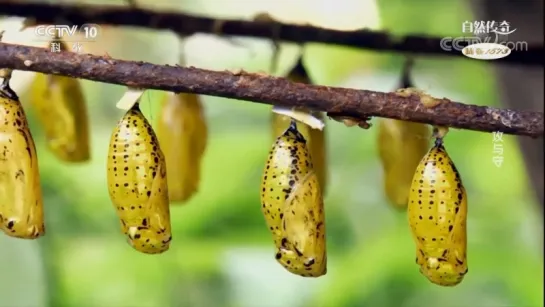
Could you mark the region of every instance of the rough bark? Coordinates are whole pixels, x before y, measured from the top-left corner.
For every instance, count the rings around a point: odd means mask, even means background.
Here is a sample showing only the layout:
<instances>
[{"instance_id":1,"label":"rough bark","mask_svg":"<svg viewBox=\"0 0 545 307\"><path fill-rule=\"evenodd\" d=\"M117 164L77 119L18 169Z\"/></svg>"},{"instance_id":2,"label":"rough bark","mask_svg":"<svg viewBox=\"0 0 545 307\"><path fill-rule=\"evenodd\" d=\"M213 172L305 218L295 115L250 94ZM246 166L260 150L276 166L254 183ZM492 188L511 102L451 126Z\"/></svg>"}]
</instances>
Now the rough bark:
<instances>
[{"instance_id":1,"label":"rough bark","mask_svg":"<svg viewBox=\"0 0 545 307\"><path fill-rule=\"evenodd\" d=\"M108 57L68 52L51 52L47 49L41 48L0 43L0 67L60 75L128 86L137 88L156 89L175 92L185 92L224 97L290 107L302 107L337 115L353 117L364 120L371 116L384 117L456 128L490 132L499 131L504 133L539 137L543 137L543 112L522 111L496 108L458 103L445 98L435 100L440 103L432 108L425 107L421 102L422 96L418 94L404 95L397 93L389 93L312 85L291 82L284 78L246 72L214 71L187 67L156 65L149 63L119 60Z\"/></svg>"}]
</instances>

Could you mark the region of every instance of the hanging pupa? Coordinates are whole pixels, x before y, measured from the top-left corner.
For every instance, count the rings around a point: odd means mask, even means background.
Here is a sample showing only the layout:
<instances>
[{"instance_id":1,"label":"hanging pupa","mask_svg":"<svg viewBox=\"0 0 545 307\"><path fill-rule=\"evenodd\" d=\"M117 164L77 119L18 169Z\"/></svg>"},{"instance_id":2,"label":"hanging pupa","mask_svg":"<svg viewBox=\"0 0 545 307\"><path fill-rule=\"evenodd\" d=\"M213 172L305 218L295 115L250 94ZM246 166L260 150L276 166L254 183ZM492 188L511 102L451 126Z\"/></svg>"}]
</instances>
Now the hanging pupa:
<instances>
[{"instance_id":1,"label":"hanging pupa","mask_svg":"<svg viewBox=\"0 0 545 307\"><path fill-rule=\"evenodd\" d=\"M461 177L443 145L443 137L438 137L433 146L420 162L415 172L410 191L408 209L408 217L413 239L416 246L416 262L420 268L420 272L432 283L443 286L456 286L461 282L468 271L467 254L467 235L466 231L467 211L467 196Z\"/></svg>"},{"instance_id":2,"label":"hanging pupa","mask_svg":"<svg viewBox=\"0 0 545 307\"><path fill-rule=\"evenodd\" d=\"M31 97L30 101L36 115L44 130L48 149L59 159L68 162L82 162L90 160L90 141L89 122L87 108L81 86L79 80L69 77L36 73L36 76L31 85ZM62 41L53 41L60 44L62 50L66 50L66 44Z\"/></svg>"},{"instance_id":3,"label":"hanging pupa","mask_svg":"<svg viewBox=\"0 0 545 307\"><path fill-rule=\"evenodd\" d=\"M35 239L45 234L43 203L43 197L40 182L38 159L35 144L29 128L25 113L17 95L9 86L10 72L6 73L3 69L3 81L0 87L0 141L1 152L0 165L0 194L2 198L0 205L0 227L5 234L14 237L28 239Z\"/></svg>"},{"instance_id":4,"label":"hanging pupa","mask_svg":"<svg viewBox=\"0 0 545 307\"><path fill-rule=\"evenodd\" d=\"M298 129L295 120L292 120L288 128L281 135L277 137L267 160L261 184L261 209L273 238L277 251L275 257L280 264L291 273L307 277L318 277L326 274L325 223L323 199L318 178L314 170L305 138Z\"/></svg>"},{"instance_id":5,"label":"hanging pupa","mask_svg":"<svg viewBox=\"0 0 545 307\"><path fill-rule=\"evenodd\" d=\"M127 235L129 244L135 249L143 253L156 254L164 252L168 250L172 238L169 205L166 162L152 127L142 113L137 102L126 113L118 123L111 136L107 161L107 178L109 194L118 215L123 233Z\"/></svg>"},{"instance_id":6,"label":"hanging pupa","mask_svg":"<svg viewBox=\"0 0 545 307\"><path fill-rule=\"evenodd\" d=\"M306 139L314 167L314 169L319 179L320 185L324 194L326 193L328 172L327 165L327 152L325 136L325 127L322 129L315 129L304 123L299 122L298 124L299 130ZM283 133L287 129L292 119L288 116L272 112L271 120L272 128L272 138L275 139ZM308 84L312 83L302 62L302 57L300 57L296 64L289 73L287 77L290 81ZM313 112L303 109L298 110L307 113L317 118L322 121L324 121L324 117L323 112Z\"/></svg>"},{"instance_id":7,"label":"hanging pupa","mask_svg":"<svg viewBox=\"0 0 545 307\"><path fill-rule=\"evenodd\" d=\"M395 207L401 209L406 209L413 175L416 167L428 150L431 133L427 124L423 124L385 118L378 118L378 148L383 170L383 187L386 195L390 203ZM402 88L412 87L412 83L410 79L410 70L412 66L412 60L408 59L404 66L402 74Z\"/></svg>"},{"instance_id":8,"label":"hanging pupa","mask_svg":"<svg viewBox=\"0 0 545 307\"><path fill-rule=\"evenodd\" d=\"M325 231L325 218L323 196L321 192L318 178L315 172L311 171L304 176L300 181L296 183L285 204L283 212L282 235L276 256L277 261L290 272L305 277L318 277L327 274L327 261Z\"/></svg>"},{"instance_id":9,"label":"hanging pupa","mask_svg":"<svg viewBox=\"0 0 545 307\"><path fill-rule=\"evenodd\" d=\"M157 134L166 159L166 164L169 171L168 181L170 200L173 201L185 202L197 192L200 180L202 159L206 148L208 132L201 100L199 95L186 93L174 94L169 93L165 98L162 108L157 127Z\"/></svg>"}]
</instances>

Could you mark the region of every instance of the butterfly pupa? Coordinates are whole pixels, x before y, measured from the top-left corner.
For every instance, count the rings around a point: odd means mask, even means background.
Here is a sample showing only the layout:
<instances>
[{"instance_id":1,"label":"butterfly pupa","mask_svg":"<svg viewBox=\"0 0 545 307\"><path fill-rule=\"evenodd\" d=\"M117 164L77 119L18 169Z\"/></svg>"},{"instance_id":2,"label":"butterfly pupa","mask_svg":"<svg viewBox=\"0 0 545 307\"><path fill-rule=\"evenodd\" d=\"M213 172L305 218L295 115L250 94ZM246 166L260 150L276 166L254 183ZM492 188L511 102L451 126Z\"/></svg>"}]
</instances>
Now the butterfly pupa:
<instances>
[{"instance_id":1,"label":"butterfly pupa","mask_svg":"<svg viewBox=\"0 0 545 307\"><path fill-rule=\"evenodd\" d=\"M14 237L28 239L35 239L45 234L43 203L43 197L40 182L38 159L35 144L29 128L25 113L17 95L9 87L8 82L6 78L0 87L0 145L2 149L0 159L0 194L2 198L0 205L0 227L5 234Z\"/></svg>"},{"instance_id":2,"label":"butterfly pupa","mask_svg":"<svg viewBox=\"0 0 545 307\"><path fill-rule=\"evenodd\" d=\"M166 96L162 108L157 127L157 135L166 159L166 164L169 171L168 181L170 201L186 201L197 192L200 180L201 170L201 162L206 148L208 132L201 100L199 95L182 93L180 94Z\"/></svg>"},{"instance_id":3,"label":"butterfly pupa","mask_svg":"<svg viewBox=\"0 0 545 307\"><path fill-rule=\"evenodd\" d=\"M312 161L313 167L319 179L320 185L325 193L327 182L327 162L325 138L325 126L323 130L311 128L308 124L299 122L297 125L300 132L304 137L306 141ZM290 124L291 120L289 116L279 114L272 112L272 135L274 140L283 133ZM305 111L315 117L322 121L325 119L321 112L311 112Z\"/></svg>"},{"instance_id":4,"label":"butterfly pupa","mask_svg":"<svg viewBox=\"0 0 545 307\"><path fill-rule=\"evenodd\" d=\"M261 184L261 208L277 249L275 258L285 269L294 274L310 277L317 277L325 274L325 230L322 195L318 179L314 171L304 136L298 131L296 123L293 119L285 132L277 138L269 155Z\"/></svg>"},{"instance_id":5,"label":"butterfly pupa","mask_svg":"<svg viewBox=\"0 0 545 307\"><path fill-rule=\"evenodd\" d=\"M280 244L281 236L281 226L283 215L284 204L296 182L300 181L313 167L310 157L305 138L298 129L298 125L293 119L290 124L283 134L277 137L268 156L261 183L261 209L267 224L273 236L273 240L277 246Z\"/></svg>"},{"instance_id":6,"label":"butterfly pupa","mask_svg":"<svg viewBox=\"0 0 545 307\"><path fill-rule=\"evenodd\" d=\"M402 209L406 209L412 179L416 168L419 163L428 150L431 133L428 125L424 124L384 118L379 118L378 123L378 149L383 171L383 189L389 201L395 208ZM413 84L410 75L414 62L412 58L407 58L402 70L401 81L400 88L412 88Z\"/></svg>"},{"instance_id":7,"label":"butterfly pupa","mask_svg":"<svg viewBox=\"0 0 545 307\"><path fill-rule=\"evenodd\" d=\"M63 76L51 75L37 73L33 81L31 87L31 105L45 133L47 147L58 159L68 162L84 162L90 160L90 138L88 112L80 82L76 79ZM66 50L65 44L61 41L62 50Z\"/></svg>"},{"instance_id":8,"label":"butterfly pupa","mask_svg":"<svg viewBox=\"0 0 545 307\"><path fill-rule=\"evenodd\" d=\"M171 229L166 162L152 127L142 113L137 102L126 113L118 123L111 136L107 161L107 183L110 197L119 217L123 233L127 235L129 244L135 249L143 253L154 254L168 251L171 240Z\"/></svg>"},{"instance_id":9,"label":"butterfly pupa","mask_svg":"<svg viewBox=\"0 0 545 307\"><path fill-rule=\"evenodd\" d=\"M467 195L460 176L453 162L444 148L442 139L438 138L434 145L424 157L416 169L410 191L408 209L408 218L412 234L416 247L416 261L420 268L420 272L432 283L443 286L455 286L461 282L468 271L468 267L466 251L467 247L466 222L467 216Z\"/></svg>"},{"instance_id":10,"label":"butterfly pupa","mask_svg":"<svg viewBox=\"0 0 545 307\"><path fill-rule=\"evenodd\" d=\"M322 189L324 194L326 193L327 181L327 162L325 132L325 127L322 129L315 129L304 123L299 122L298 125L299 130L307 141L307 145L310 151L310 155L312 159L314 169L317 174ZM283 133L291 123L291 117L272 112L271 120L272 130L272 138L275 139ZM300 57L296 64L288 74L287 79L294 82L309 84L312 83L302 62L302 57ZM312 112L308 110L299 110L303 112L310 114L323 122L324 120L324 116L322 112Z\"/></svg>"},{"instance_id":11,"label":"butterfly pupa","mask_svg":"<svg viewBox=\"0 0 545 307\"><path fill-rule=\"evenodd\" d=\"M327 264L325 230L325 224L324 203L317 175L314 171L310 171L300 180L296 182L286 202L283 210L282 233L281 241L276 256L277 261L290 272L305 277L318 277L327 274Z\"/></svg>"},{"instance_id":12,"label":"butterfly pupa","mask_svg":"<svg viewBox=\"0 0 545 307\"><path fill-rule=\"evenodd\" d=\"M383 170L383 185L385 193L390 203L401 210L406 208L413 176L417 166L428 150L431 133L429 127L424 124L403 121L399 120L380 118L378 122L378 148Z\"/></svg>"}]
</instances>

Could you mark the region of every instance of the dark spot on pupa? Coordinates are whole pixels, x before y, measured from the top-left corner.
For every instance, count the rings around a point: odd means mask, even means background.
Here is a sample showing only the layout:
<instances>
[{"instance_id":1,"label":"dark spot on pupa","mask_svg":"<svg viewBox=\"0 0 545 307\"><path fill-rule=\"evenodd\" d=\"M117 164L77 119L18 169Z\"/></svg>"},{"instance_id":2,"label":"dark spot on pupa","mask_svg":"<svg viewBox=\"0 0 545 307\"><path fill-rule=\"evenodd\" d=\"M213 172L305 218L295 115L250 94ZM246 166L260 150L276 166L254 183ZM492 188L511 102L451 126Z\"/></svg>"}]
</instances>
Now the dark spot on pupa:
<instances>
[{"instance_id":1,"label":"dark spot on pupa","mask_svg":"<svg viewBox=\"0 0 545 307\"><path fill-rule=\"evenodd\" d=\"M312 257L310 260L305 263L304 262L304 266L308 267L312 266L315 262L315 261Z\"/></svg>"}]
</instances>

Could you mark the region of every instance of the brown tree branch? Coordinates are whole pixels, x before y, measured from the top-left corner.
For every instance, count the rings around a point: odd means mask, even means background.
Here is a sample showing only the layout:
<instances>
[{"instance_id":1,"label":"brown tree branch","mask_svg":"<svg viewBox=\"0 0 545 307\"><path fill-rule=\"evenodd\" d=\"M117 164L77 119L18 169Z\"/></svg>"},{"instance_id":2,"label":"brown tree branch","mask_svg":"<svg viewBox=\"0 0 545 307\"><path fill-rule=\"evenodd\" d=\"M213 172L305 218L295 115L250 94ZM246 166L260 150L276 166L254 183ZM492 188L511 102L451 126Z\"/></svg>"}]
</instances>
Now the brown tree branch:
<instances>
[{"instance_id":1,"label":"brown tree branch","mask_svg":"<svg viewBox=\"0 0 545 307\"><path fill-rule=\"evenodd\" d=\"M413 35L398 37L385 32L366 30L346 31L334 30L305 25L288 24L271 21L226 20L195 16L182 13L163 12L125 6L82 5L34 3L0 0L0 15L15 16L33 18L40 23L55 24L77 24L94 23L106 25L142 27L161 30L170 30L183 36L187 36L197 33L208 33L229 36L242 36L271 39L300 44L309 42L339 45L357 48L418 54L450 56L473 60L463 56L460 51L446 51L441 48L441 37L417 36ZM544 50L543 45L535 46L529 45L527 50L513 50L509 56L495 61L489 61L493 63L506 63L543 66L544 62L543 58ZM466 43L459 46L467 46Z\"/></svg>"},{"instance_id":2,"label":"brown tree branch","mask_svg":"<svg viewBox=\"0 0 545 307\"><path fill-rule=\"evenodd\" d=\"M420 97L414 94L408 97L404 97L398 94L293 83L283 78L243 72L213 71L188 67L177 67L140 62L127 61L98 56L68 52L50 52L49 49L0 43L0 67L60 75L139 88L146 88L177 92L186 92L252 101L262 103L291 107L304 107L337 115L341 114L362 119L372 116L383 117L457 128L489 132L500 131L504 133L537 137L543 137L543 113L462 104L443 98L438 106L431 108L424 107L420 102Z\"/></svg>"}]
</instances>

